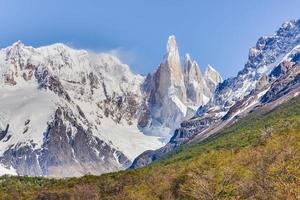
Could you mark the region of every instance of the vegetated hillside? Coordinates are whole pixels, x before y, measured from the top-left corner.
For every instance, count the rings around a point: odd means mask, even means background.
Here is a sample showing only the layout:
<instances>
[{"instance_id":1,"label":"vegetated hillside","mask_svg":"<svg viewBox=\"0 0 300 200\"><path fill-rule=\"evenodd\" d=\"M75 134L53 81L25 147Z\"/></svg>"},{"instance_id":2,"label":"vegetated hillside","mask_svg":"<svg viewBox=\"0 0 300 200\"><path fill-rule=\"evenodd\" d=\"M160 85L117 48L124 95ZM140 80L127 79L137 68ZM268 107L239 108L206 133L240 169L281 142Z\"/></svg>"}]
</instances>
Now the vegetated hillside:
<instances>
[{"instance_id":1,"label":"vegetated hillside","mask_svg":"<svg viewBox=\"0 0 300 200\"><path fill-rule=\"evenodd\" d=\"M296 199L300 198L300 97L297 97L271 111L263 108L258 109L232 126L198 144L186 146L145 168L101 175L102 176L85 176L81 178L73 178L60 180L40 178L2 176L0 183L0 198L5 199L84 199Z\"/></svg>"}]
</instances>

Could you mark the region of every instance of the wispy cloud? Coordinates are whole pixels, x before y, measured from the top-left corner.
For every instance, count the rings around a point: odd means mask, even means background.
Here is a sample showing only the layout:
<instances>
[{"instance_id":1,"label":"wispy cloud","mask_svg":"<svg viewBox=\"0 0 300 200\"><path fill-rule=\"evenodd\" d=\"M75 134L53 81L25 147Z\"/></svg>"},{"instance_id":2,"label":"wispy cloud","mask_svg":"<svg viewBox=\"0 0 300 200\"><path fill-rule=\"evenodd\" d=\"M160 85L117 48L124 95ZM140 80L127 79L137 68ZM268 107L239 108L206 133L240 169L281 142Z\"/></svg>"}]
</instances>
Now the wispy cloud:
<instances>
[{"instance_id":1,"label":"wispy cloud","mask_svg":"<svg viewBox=\"0 0 300 200\"><path fill-rule=\"evenodd\" d=\"M136 52L134 50L128 49L121 47L117 47L119 48L112 49L104 52L104 53L108 53L115 56L120 59L123 63L130 65L134 64L136 62L137 58L138 57Z\"/></svg>"}]
</instances>

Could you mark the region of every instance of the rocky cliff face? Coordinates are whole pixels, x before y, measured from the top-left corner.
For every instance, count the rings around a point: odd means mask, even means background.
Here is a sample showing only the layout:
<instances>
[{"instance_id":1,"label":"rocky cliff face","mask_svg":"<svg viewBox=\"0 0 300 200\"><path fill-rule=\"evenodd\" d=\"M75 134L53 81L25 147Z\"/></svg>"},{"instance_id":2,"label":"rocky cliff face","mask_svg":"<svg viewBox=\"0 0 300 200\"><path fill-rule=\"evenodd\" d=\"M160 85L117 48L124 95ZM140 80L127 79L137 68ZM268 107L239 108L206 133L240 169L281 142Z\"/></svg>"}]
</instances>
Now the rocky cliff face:
<instances>
[{"instance_id":1,"label":"rocky cliff face","mask_svg":"<svg viewBox=\"0 0 300 200\"><path fill-rule=\"evenodd\" d=\"M197 107L201 105L205 105L207 103L214 92L218 84L222 82L222 79L220 75L212 66L208 65L208 66L205 71L205 74L203 75L196 61L191 59L189 54L186 54L184 65L184 78L186 89L187 99L188 105Z\"/></svg>"},{"instance_id":2,"label":"rocky cliff face","mask_svg":"<svg viewBox=\"0 0 300 200\"><path fill-rule=\"evenodd\" d=\"M198 142L215 133L222 128L234 123L253 109L258 106L266 105L270 107L275 107L283 102L300 94L299 80L300 24L300 20L284 23L274 35L267 37L261 37L258 41L255 47L251 48L249 52L249 58L243 70L239 72L237 76L226 80L219 84L213 96L208 103L200 107L194 117L181 123L181 127L177 129L167 145L155 151L148 151L140 155L133 163L131 167L136 168L146 165L159 158L183 144L193 142ZM210 76L214 77L210 82L212 86L214 81L219 76ZM212 69L207 69L208 74L214 73Z\"/></svg>"},{"instance_id":3,"label":"rocky cliff face","mask_svg":"<svg viewBox=\"0 0 300 200\"><path fill-rule=\"evenodd\" d=\"M207 85L210 90L210 91L214 92L216 88L223 80L219 73L210 65L209 64L205 72L205 79L207 83Z\"/></svg>"},{"instance_id":4,"label":"rocky cliff face","mask_svg":"<svg viewBox=\"0 0 300 200\"><path fill-rule=\"evenodd\" d=\"M198 64L187 55L182 68L180 58L175 37L176 36L170 36L167 45L167 51L162 62L155 73L148 75L143 85L143 92L145 97L144 101L143 114L140 119L140 128L147 134L155 134L163 137L168 141L171 135L184 119L187 119L194 115L198 106L206 104L213 93L218 83L220 83L221 79L220 75L211 67L207 68L207 73L203 76L198 66Z\"/></svg>"},{"instance_id":5,"label":"rocky cliff face","mask_svg":"<svg viewBox=\"0 0 300 200\"><path fill-rule=\"evenodd\" d=\"M149 91L145 91L146 95L148 96L146 100L148 105L149 113L150 114L149 121L144 128L148 132L152 132L153 127L158 130L157 134L167 136L171 130L165 130L174 126L174 123L178 124L182 118L186 115L186 107L184 103L186 102L186 97L185 88L182 70L177 46L176 41L174 36L170 36L168 40L167 47L167 52L162 63L160 65L156 72L152 75L152 77L146 80L148 85L150 85Z\"/></svg>"}]
</instances>

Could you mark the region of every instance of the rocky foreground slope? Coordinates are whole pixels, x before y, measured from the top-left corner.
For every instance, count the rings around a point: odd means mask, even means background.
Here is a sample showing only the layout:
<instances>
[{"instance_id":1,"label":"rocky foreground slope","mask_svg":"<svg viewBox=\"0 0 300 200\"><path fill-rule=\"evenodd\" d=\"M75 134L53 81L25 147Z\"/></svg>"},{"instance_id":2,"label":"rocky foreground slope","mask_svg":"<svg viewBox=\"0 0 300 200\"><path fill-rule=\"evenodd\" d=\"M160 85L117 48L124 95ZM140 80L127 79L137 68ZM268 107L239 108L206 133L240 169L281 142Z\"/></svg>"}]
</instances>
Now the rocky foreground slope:
<instances>
[{"instance_id":1,"label":"rocky foreground slope","mask_svg":"<svg viewBox=\"0 0 300 200\"><path fill-rule=\"evenodd\" d=\"M61 44L57 44L36 48L24 45L20 40L11 46L0 50L0 173L36 176L54 176L58 177L75 176L86 174L99 174L128 168L135 157L146 150L160 148L171 136L172 132L181 121L196 111L198 105L205 104L212 95L213 90L221 79L217 72L209 68L207 75L202 75L196 62L187 57L183 69L180 60L175 38L171 36L168 42L166 56L156 72L146 78L132 73L127 65L123 64L114 56L107 54L97 54L82 50L76 50Z\"/></svg>"}]
</instances>

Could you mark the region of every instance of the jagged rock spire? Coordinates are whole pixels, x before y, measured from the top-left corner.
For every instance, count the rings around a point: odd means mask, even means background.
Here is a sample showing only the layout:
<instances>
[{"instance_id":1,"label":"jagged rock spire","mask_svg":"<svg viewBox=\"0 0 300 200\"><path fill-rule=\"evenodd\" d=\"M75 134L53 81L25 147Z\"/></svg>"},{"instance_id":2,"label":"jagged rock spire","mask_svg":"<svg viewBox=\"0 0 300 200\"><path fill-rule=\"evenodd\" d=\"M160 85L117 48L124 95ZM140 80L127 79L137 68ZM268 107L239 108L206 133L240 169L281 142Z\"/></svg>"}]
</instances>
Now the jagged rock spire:
<instances>
[{"instance_id":1,"label":"jagged rock spire","mask_svg":"<svg viewBox=\"0 0 300 200\"><path fill-rule=\"evenodd\" d=\"M170 35L172 36L169 36L166 48L167 51L164 57L164 59L160 66L160 68L158 71L162 72L165 71L166 75L161 78L165 79L169 77L170 83L166 85L174 85L179 88L180 92L178 90L180 98L182 101L186 101L185 93L181 91L185 90L181 63L178 49L176 39L174 35Z\"/></svg>"},{"instance_id":2,"label":"jagged rock spire","mask_svg":"<svg viewBox=\"0 0 300 200\"><path fill-rule=\"evenodd\" d=\"M187 98L189 104L195 106L203 105L203 104L207 103L208 100L211 95L200 69L196 61L191 59L190 55L186 54L184 63L185 83Z\"/></svg>"},{"instance_id":3,"label":"jagged rock spire","mask_svg":"<svg viewBox=\"0 0 300 200\"><path fill-rule=\"evenodd\" d=\"M167 52L176 52L178 53L177 43L176 41L176 37L174 35L170 35L168 39L167 46Z\"/></svg>"},{"instance_id":4,"label":"jagged rock spire","mask_svg":"<svg viewBox=\"0 0 300 200\"><path fill-rule=\"evenodd\" d=\"M184 66L184 70L185 74L187 77L187 78L191 78L189 77L192 76L194 77L198 80L200 80L202 78L202 74L199 67L197 62L196 61L191 59L190 55L187 53L185 57ZM190 75L191 76L188 76L186 75Z\"/></svg>"},{"instance_id":5,"label":"jagged rock spire","mask_svg":"<svg viewBox=\"0 0 300 200\"><path fill-rule=\"evenodd\" d=\"M148 118L152 121L148 121L145 126L151 129L154 124L157 128L156 134L160 136L167 136L173 131L172 129L176 126L178 126L181 121L186 115L187 110L186 103L186 91L180 58L176 41L175 36L171 35L168 39L166 47L166 53L162 61L157 70L153 75L151 79L149 77L146 81L151 81L151 84L148 83L143 85L151 86L151 88L147 87L150 94L148 101L149 107L147 108L151 116Z\"/></svg>"},{"instance_id":6,"label":"jagged rock spire","mask_svg":"<svg viewBox=\"0 0 300 200\"><path fill-rule=\"evenodd\" d=\"M186 102L185 88L184 81L181 64L180 63L180 59L176 41L175 36L171 35L168 39L167 46L167 51L164 57L163 61L160 65L154 76L155 76L155 84L158 89L157 93L158 91L159 98L163 98L169 94L172 93L178 97L182 102Z\"/></svg>"},{"instance_id":7,"label":"jagged rock spire","mask_svg":"<svg viewBox=\"0 0 300 200\"><path fill-rule=\"evenodd\" d=\"M213 91L214 93L214 91L218 84L222 82L223 80L220 74L210 65L208 65L205 71L205 78L208 86L212 93Z\"/></svg>"},{"instance_id":8,"label":"jagged rock spire","mask_svg":"<svg viewBox=\"0 0 300 200\"><path fill-rule=\"evenodd\" d=\"M207 85L205 78L204 78L196 61L191 59L188 53L184 59L183 69L180 61L180 57L175 36L171 35L168 39L166 50L167 50L163 60L155 73L147 78L144 85L144 92L150 93L148 101L148 111L144 112L149 114L147 117L143 117L142 123L140 123L141 127L153 129L154 125L157 134L161 136L165 134L166 130L170 130L169 135L183 120L193 116L200 105L206 104L212 95L212 91L215 89L215 85L211 85L211 90ZM209 71L208 75L212 76L213 83L218 82L219 79L213 77L214 73Z\"/></svg>"}]
</instances>

